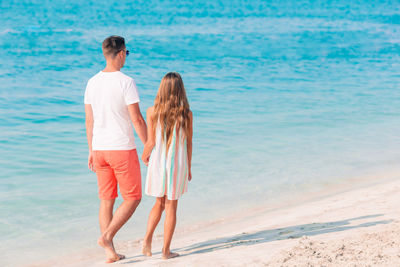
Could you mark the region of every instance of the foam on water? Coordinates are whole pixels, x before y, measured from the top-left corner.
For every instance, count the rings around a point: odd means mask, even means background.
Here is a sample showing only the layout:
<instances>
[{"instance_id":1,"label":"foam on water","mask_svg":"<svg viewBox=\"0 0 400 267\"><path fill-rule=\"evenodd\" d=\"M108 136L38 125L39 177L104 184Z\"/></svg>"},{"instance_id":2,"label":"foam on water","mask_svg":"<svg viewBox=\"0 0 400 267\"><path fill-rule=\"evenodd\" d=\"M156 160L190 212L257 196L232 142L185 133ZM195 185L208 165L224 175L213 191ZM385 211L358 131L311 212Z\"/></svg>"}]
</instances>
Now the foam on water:
<instances>
[{"instance_id":1,"label":"foam on water","mask_svg":"<svg viewBox=\"0 0 400 267\"><path fill-rule=\"evenodd\" d=\"M269 3L253 1L221 1L217 2L189 1L178 5L160 1L149 1L134 5L129 1L50 1L19 1L7 3L1 2L0 35L0 241L0 250L8 252L0 261L15 263L15 253L25 252L22 262L41 259L49 248L54 256L93 246L98 235L97 212L98 207L96 177L88 172L86 165L87 149L84 125L83 94L87 80L104 66L100 43L107 35L118 34L126 37L128 49L132 52L123 71L134 78L138 85L143 110L152 104L161 78L167 71L177 71L182 74L195 118L193 169L194 180L189 184L189 193L180 201L179 227L202 221L220 218L238 209L251 207L292 194L313 190L354 177L387 170L398 164L400 153L399 133L400 97L399 85L400 25L399 5L370 1L358 3L318 1L312 5L306 1L280 1ZM146 196L137 212L118 237L125 240L139 238L143 235L148 212L153 200ZM139 154L144 146L137 140ZM142 166L143 177L146 168Z\"/></svg>"}]
</instances>

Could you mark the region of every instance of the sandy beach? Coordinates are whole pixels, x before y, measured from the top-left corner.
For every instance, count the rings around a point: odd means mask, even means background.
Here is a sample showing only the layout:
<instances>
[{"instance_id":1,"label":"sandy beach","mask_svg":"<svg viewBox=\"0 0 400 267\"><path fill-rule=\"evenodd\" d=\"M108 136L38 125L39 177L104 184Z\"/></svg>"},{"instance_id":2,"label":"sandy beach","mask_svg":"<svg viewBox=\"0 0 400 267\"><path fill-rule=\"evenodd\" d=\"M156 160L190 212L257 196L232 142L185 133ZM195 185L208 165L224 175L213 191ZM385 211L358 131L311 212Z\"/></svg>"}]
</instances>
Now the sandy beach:
<instances>
[{"instance_id":1,"label":"sandy beach","mask_svg":"<svg viewBox=\"0 0 400 267\"><path fill-rule=\"evenodd\" d=\"M361 188L344 190L329 196L319 197L283 208L247 211L241 215L208 224L194 226L189 229L178 229L174 238L172 247L174 251L180 253L180 257L166 261L161 259L162 236L157 236L153 243L153 257L144 257L141 253L141 240L116 244L117 250L126 255L126 259L113 264L125 266L269 266L400 266L400 179L394 178L378 183L370 183ZM101 248L97 250L89 251L81 255L35 265L84 266L110 266L103 263L103 254Z\"/></svg>"},{"instance_id":2,"label":"sandy beach","mask_svg":"<svg viewBox=\"0 0 400 267\"><path fill-rule=\"evenodd\" d=\"M181 254L179 258L161 261L164 216L155 233L152 258L144 258L141 248L154 198L144 194L149 168L140 160L143 199L134 214L115 236L114 242L118 252L126 255L126 259L114 264L125 266L372 266L400 266L398 257L400 158L400 77L399 73L400 51L399 22L400 6L398 1L228 1L69 1L3 1L0 31L0 65L4 66L0 74L0 205L0 267L31 266L106 266L104 251L97 243L101 230L99 226L100 200L97 174L89 170L90 152L87 127L92 128L84 107L99 115L93 126L104 125L104 135L95 129L91 132L105 142L102 151L129 150L135 147L141 160L147 141L136 127L131 125L130 115L118 115L108 124L103 120L118 111L107 104L99 113L94 100L101 93L96 89L85 99L89 81L108 67L102 44L107 37L114 35L124 37L125 47L114 48L121 60L107 75L118 71L129 78L129 88L137 87L137 94L126 102L127 88L121 82L95 83L110 94L103 101L119 100L121 110L126 111L124 103L137 104L148 127L147 110L154 105L162 79L169 72L180 72L193 118L193 178L178 205L178 218L171 249ZM120 189L114 211L124 200ZM116 128L111 125L123 121L128 122ZM122 148L113 140L130 145Z\"/></svg>"}]
</instances>

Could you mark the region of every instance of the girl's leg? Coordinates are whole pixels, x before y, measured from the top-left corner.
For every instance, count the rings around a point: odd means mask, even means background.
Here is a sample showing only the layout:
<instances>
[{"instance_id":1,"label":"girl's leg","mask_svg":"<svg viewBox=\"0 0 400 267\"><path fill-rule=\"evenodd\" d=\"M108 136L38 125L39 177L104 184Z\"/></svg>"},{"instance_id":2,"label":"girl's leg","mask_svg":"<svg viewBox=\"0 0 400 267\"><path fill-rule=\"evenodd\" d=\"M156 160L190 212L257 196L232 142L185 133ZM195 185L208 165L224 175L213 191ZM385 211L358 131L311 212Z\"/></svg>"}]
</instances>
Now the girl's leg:
<instances>
[{"instance_id":1,"label":"girl's leg","mask_svg":"<svg viewBox=\"0 0 400 267\"><path fill-rule=\"evenodd\" d=\"M162 252L163 254L163 259L167 259L179 256L179 254L170 252L170 248L171 240L173 235L176 223L177 200L170 200L166 199L165 201L165 205L166 215L164 227L164 244Z\"/></svg>"},{"instance_id":2,"label":"girl's leg","mask_svg":"<svg viewBox=\"0 0 400 267\"><path fill-rule=\"evenodd\" d=\"M158 197L155 204L152 209L149 216L146 233L144 238L143 249L142 251L145 256L150 256L152 255L151 250L151 246L153 234L155 229L161 218L162 213L165 207L165 196L163 197Z\"/></svg>"}]
</instances>

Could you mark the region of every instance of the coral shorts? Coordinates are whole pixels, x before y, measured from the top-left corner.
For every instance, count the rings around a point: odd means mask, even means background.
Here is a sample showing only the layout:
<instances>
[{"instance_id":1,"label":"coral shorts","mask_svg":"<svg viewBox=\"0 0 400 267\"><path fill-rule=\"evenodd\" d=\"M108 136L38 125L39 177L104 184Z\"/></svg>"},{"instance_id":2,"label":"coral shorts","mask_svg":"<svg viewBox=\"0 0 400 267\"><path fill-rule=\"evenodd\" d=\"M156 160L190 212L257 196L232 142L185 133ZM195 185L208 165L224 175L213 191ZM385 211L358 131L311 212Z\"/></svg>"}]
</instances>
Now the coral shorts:
<instances>
[{"instance_id":1,"label":"coral shorts","mask_svg":"<svg viewBox=\"0 0 400 267\"><path fill-rule=\"evenodd\" d=\"M120 192L124 200L140 200L142 196L140 165L136 149L131 150L93 151L94 169L97 175L99 192L99 198L103 200L114 199L118 196L118 192L117 185L119 185Z\"/></svg>"}]
</instances>

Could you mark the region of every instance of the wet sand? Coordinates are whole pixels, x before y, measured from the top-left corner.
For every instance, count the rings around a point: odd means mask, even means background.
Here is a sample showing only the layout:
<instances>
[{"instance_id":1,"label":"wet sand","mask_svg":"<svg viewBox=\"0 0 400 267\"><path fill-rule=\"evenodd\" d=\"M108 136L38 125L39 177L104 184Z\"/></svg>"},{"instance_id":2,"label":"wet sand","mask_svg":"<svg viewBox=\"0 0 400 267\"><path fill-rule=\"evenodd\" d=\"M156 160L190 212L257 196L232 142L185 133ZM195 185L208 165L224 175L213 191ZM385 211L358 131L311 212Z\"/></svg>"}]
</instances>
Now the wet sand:
<instances>
[{"instance_id":1,"label":"wet sand","mask_svg":"<svg viewBox=\"0 0 400 267\"><path fill-rule=\"evenodd\" d=\"M211 223L207 223L184 229L178 229L172 243L172 250L181 254L177 259L161 260L162 235L154 238L152 258L141 255L141 240L117 243L116 247L119 253L125 254L127 258L114 264L125 266L282 266L400 266L400 179L395 178L388 181L342 192L328 196L294 204L284 208L247 211L241 215ZM46 263L43 265L76 266L111 266L104 263L104 256L100 248L80 255Z\"/></svg>"}]
</instances>

